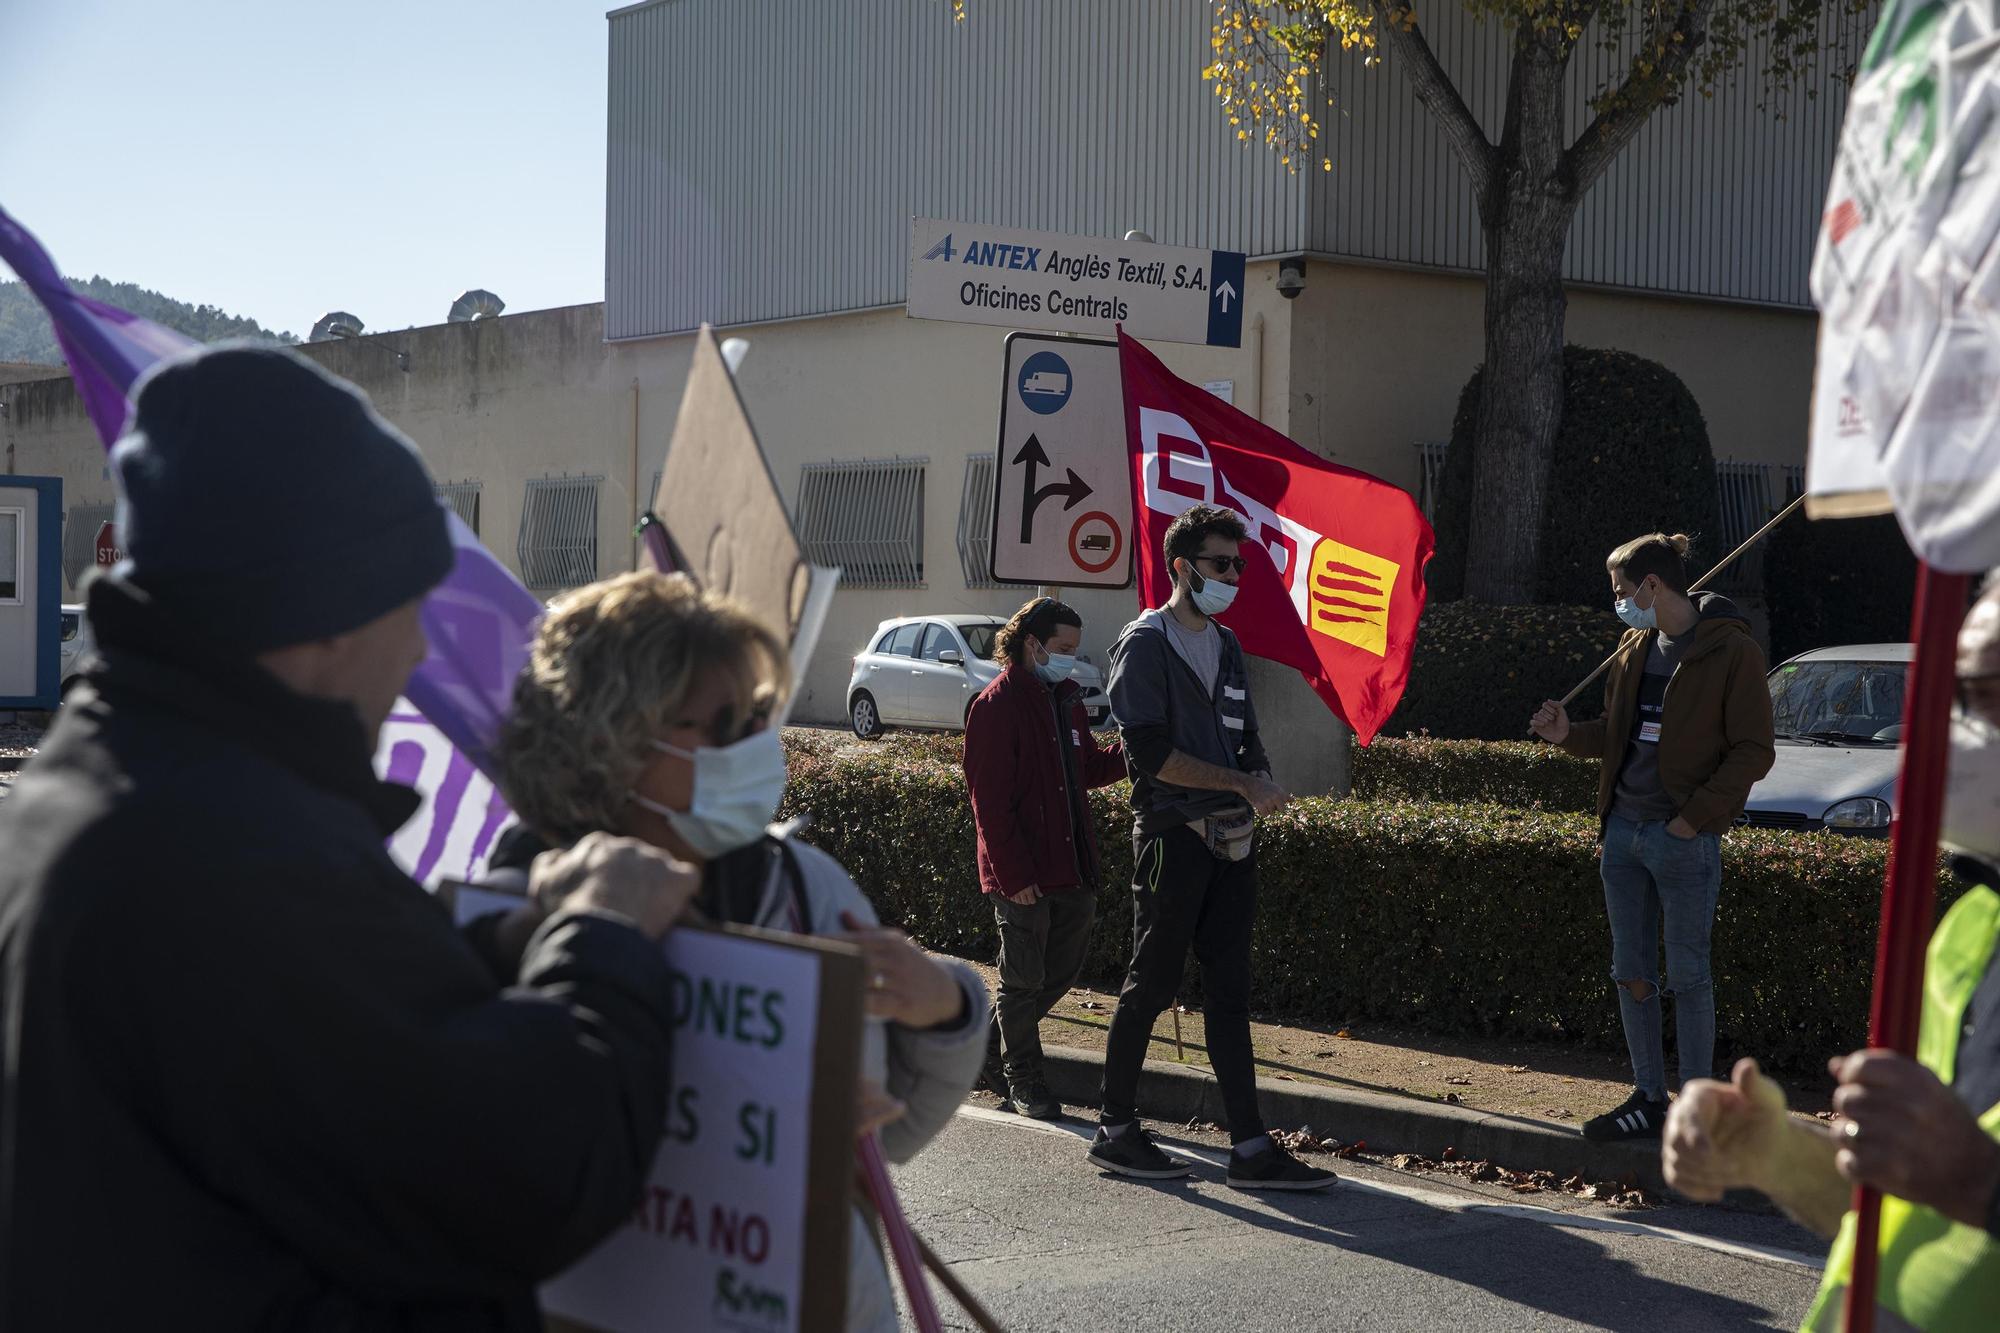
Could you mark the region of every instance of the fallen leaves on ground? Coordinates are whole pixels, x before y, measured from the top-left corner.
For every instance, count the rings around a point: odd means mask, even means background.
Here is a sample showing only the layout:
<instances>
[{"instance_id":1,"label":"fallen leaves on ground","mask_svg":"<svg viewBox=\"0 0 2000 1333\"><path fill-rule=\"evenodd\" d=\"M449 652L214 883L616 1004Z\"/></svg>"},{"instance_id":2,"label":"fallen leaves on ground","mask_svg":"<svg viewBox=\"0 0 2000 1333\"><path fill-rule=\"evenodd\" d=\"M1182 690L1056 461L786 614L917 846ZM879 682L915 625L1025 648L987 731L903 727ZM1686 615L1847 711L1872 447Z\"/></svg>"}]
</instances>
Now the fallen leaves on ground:
<instances>
[{"instance_id":1,"label":"fallen leaves on ground","mask_svg":"<svg viewBox=\"0 0 2000 1333\"><path fill-rule=\"evenodd\" d=\"M1633 1173L1615 1181L1591 1181L1578 1174L1563 1180L1547 1170L1517 1171L1485 1159L1469 1160L1462 1158L1454 1147L1446 1147L1438 1160L1410 1152L1385 1156L1368 1152L1366 1143L1344 1144L1332 1137L1321 1137L1308 1126L1292 1131L1273 1131L1272 1138L1293 1155L1331 1154L1339 1158L1361 1160L1405 1173L1428 1173L1458 1176L1476 1183L1501 1185L1519 1196L1558 1191L1582 1200L1622 1209L1641 1209L1657 1206L1658 1200L1647 1192Z\"/></svg>"},{"instance_id":2,"label":"fallen leaves on ground","mask_svg":"<svg viewBox=\"0 0 2000 1333\"><path fill-rule=\"evenodd\" d=\"M1473 1081L1470 1077L1461 1075L1448 1076L1445 1080L1447 1085L1458 1086L1472 1086Z\"/></svg>"}]
</instances>

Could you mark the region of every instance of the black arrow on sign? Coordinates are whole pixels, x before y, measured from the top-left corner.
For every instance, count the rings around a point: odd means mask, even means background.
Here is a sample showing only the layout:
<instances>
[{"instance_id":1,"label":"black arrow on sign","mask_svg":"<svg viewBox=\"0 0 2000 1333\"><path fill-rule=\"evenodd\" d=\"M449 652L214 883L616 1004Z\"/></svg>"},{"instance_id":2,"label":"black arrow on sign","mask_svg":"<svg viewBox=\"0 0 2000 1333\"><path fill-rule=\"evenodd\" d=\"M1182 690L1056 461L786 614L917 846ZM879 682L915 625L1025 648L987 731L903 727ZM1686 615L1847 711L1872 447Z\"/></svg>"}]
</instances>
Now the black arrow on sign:
<instances>
[{"instance_id":1,"label":"black arrow on sign","mask_svg":"<svg viewBox=\"0 0 2000 1333\"><path fill-rule=\"evenodd\" d=\"M1036 488L1037 471L1041 467L1051 466L1050 459L1036 436L1032 433L1011 462L1026 467L1024 490L1026 498L1022 510L1020 543L1026 545L1031 544L1035 513L1043 502L1056 495L1068 496L1062 508L1067 512L1092 493L1093 488L1072 469L1066 469L1067 481Z\"/></svg>"}]
</instances>

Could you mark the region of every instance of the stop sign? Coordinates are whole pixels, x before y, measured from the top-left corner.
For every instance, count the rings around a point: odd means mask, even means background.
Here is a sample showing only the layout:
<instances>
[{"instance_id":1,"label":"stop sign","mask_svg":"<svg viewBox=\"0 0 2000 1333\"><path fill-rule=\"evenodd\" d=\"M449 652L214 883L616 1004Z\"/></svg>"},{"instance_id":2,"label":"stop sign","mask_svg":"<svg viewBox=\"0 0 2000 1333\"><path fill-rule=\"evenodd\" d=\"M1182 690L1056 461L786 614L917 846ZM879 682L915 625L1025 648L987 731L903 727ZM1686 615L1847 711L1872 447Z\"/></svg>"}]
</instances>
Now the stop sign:
<instances>
[{"instance_id":1,"label":"stop sign","mask_svg":"<svg viewBox=\"0 0 2000 1333\"><path fill-rule=\"evenodd\" d=\"M98 530L95 540L95 563L99 566L109 567L118 563L123 553L118 546L115 525L112 521L105 521Z\"/></svg>"}]
</instances>

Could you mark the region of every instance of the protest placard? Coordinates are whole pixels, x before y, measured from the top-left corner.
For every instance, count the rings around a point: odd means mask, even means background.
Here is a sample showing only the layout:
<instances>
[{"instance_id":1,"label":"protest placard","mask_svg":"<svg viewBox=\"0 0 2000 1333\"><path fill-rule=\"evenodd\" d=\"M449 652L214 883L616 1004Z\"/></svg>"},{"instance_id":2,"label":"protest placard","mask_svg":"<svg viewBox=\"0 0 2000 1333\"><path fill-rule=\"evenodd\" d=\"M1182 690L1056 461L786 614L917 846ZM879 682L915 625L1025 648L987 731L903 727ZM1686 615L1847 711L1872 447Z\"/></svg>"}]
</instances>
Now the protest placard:
<instances>
[{"instance_id":1,"label":"protest placard","mask_svg":"<svg viewBox=\"0 0 2000 1333\"><path fill-rule=\"evenodd\" d=\"M578 1264L544 1285L540 1294L552 1327L613 1333L706 1327L740 1333L829 1333L844 1326L854 1166L854 1121L862 1028L863 979L859 951L831 941L730 926L677 928L663 945L676 975L673 1082L664 1140L631 1219ZM447 883L438 890L460 922L520 905L519 896L474 886Z\"/></svg>"}]
</instances>

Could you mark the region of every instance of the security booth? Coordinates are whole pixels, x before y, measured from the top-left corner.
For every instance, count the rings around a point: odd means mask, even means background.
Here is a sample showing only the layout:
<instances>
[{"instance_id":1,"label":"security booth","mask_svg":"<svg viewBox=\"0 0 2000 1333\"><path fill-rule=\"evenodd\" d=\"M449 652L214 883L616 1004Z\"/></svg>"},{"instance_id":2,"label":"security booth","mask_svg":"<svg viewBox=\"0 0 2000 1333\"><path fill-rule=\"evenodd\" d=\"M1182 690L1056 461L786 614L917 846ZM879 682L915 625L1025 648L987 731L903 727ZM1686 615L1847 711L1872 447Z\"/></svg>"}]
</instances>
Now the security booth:
<instances>
[{"instance_id":1,"label":"security booth","mask_svg":"<svg viewBox=\"0 0 2000 1333\"><path fill-rule=\"evenodd\" d=\"M54 709L60 699L59 670L61 627L61 542L62 482L60 478L0 475L0 709Z\"/></svg>"}]
</instances>

